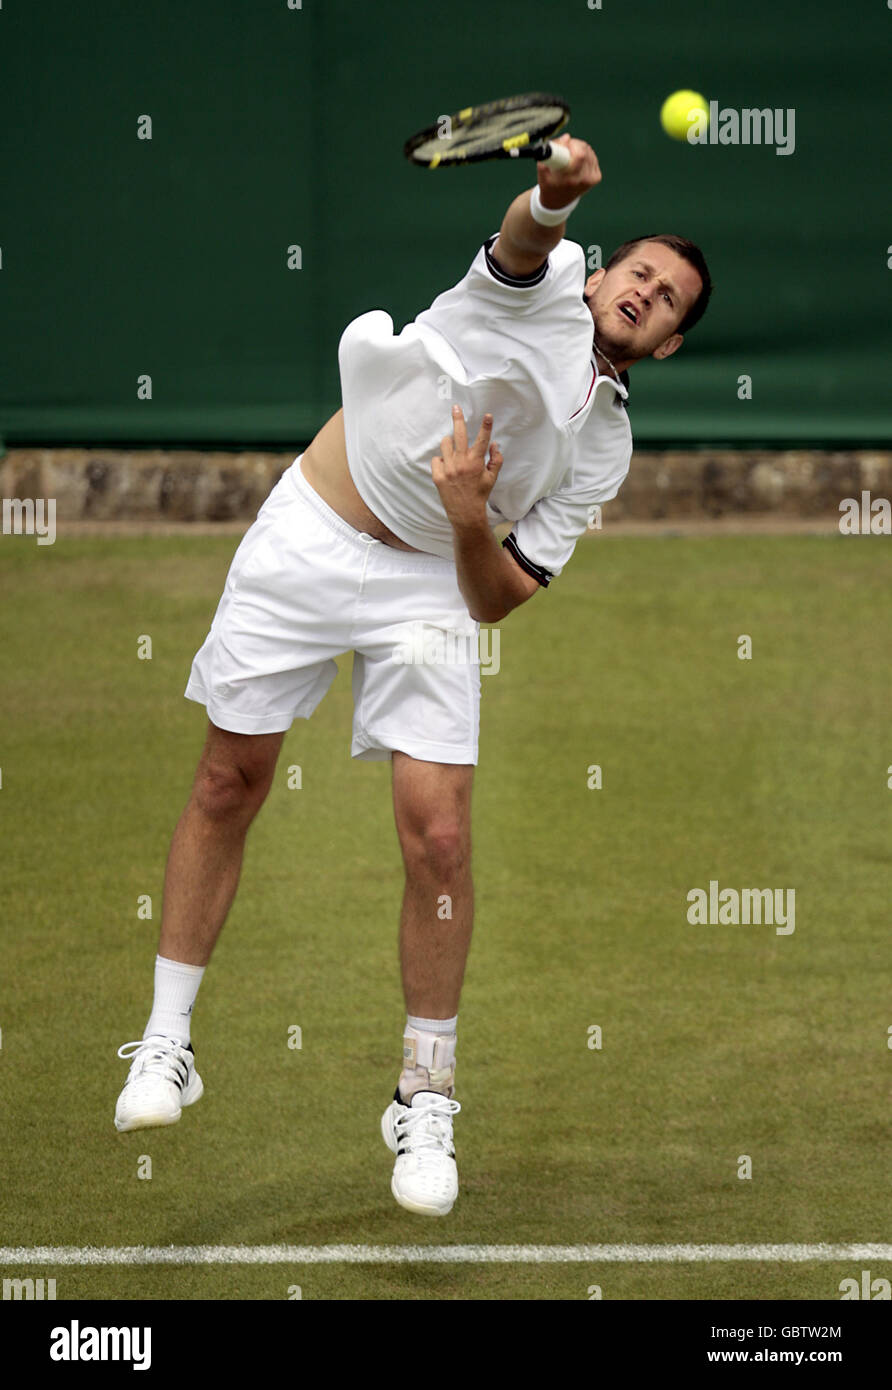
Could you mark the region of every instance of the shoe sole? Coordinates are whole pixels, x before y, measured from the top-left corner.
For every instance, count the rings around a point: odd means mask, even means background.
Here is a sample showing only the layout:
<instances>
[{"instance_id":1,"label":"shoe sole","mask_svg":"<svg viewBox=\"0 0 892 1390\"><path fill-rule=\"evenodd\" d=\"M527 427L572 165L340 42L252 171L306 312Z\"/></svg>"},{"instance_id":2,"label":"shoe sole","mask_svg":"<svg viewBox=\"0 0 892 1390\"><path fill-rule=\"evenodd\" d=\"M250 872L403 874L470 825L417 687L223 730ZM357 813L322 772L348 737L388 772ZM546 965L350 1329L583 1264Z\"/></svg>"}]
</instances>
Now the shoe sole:
<instances>
[{"instance_id":1,"label":"shoe sole","mask_svg":"<svg viewBox=\"0 0 892 1390\"><path fill-rule=\"evenodd\" d=\"M182 1096L180 1108L176 1114L162 1113L155 1115L147 1113L121 1124L116 1116L114 1121L117 1132L123 1133L141 1129L171 1126L180 1120L183 1109L197 1102L202 1096L204 1092L203 1082L196 1073L190 1086Z\"/></svg>"},{"instance_id":2,"label":"shoe sole","mask_svg":"<svg viewBox=\"0 0 892 1390\"><path fill-rule=\"evenodd\" d=\"M431 1217L444 1217L450 1213L454 1204L452 1201L447 1208L440 1208L425 1206L401 1195L396 1186L393 1176L391 1182L391 1191L398 1204L408 1211L419 1215Z\"/></svg>"}]
</instances>

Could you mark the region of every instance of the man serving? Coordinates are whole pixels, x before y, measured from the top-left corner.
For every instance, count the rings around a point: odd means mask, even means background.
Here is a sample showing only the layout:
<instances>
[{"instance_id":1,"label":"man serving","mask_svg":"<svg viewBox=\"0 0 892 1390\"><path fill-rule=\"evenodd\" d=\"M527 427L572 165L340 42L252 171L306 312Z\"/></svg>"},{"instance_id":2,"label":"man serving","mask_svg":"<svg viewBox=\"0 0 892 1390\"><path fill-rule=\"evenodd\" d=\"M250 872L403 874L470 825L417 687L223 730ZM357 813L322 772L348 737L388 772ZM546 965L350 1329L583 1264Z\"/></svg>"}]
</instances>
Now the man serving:
<instances>
[{"instance_id":1,"label":"man serving","mask_svg":"<svg viewBox=\"0 0 892 1390\"><path fill-rule=\"evenodd\" d=\"M706 308L712 285L703 255L693 243L674 236L649 236L627 243L587 279L582 248L564 238L567 217L602 176L591 146L564 134L571 161L560 171L537 165L537 187L516 197L464 277L396 336L390 316L376 309L347 325L339 349L343 405L283 475L237 549L209 635L194 661L186 695L206 706L210 726L190 797L174 833L167 865L153 1007L142 1038L119 1049L132 1063L114 1118L119 1131L173 1123L204 1092L191 1045L190 1018L202 976L236 892L247 830L268 793L283 738L295 718L309 718L335 678L335 656L353 650L353 757L391 761L395 820L406 873L400 925L400 960L407 1015L400 1080L382 1119L382 1136L396 1158L390 1187L400 1205L419 1214L446 1216L459 1192L453 1133L457 1015L473 920L470 815L473 769L477 762L480 688L478 663L401 660L397 654L426 634L469 646L482 622L497 623L562 572L595 507L617 495L631 459L627 370L640 359L671 357ZM512 531L500 546L492 528L505 521Z\"/></svg>"}]
</instances>

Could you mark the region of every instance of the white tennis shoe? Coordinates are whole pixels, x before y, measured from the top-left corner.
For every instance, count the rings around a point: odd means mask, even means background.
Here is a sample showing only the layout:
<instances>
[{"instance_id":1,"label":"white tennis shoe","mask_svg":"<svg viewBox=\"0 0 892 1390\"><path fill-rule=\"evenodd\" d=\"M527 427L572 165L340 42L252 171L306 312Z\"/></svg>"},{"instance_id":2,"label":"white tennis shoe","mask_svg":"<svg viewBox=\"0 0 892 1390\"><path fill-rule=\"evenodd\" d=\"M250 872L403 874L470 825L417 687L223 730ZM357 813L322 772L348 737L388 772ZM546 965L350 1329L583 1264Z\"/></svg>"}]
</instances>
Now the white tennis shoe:
<instances>
[{"instance_id":1,"label":"white tennis shoe","mask_svg":"<svg viewBox=\"0 0 892 1390\"><path fill-rule=\"evenodd\" d=\"M413 1095L409 1104L402 1103L398 1088L394 1098L382 1117L381 1126L384 1141L396 1158L390 1189L398 1203L409 1211L428 1216L446 1216L450 1211L458 1194L458 1177L453 1139L452 1119L461 1109L460 1104L438 1092L418 1091Z\"/></svg>"},{"instance_id":2,"label":"white tennis shoe","mask_svg":"<svg viewBox=\"0 0 892 1390\"><path fill-rule=\"evenodd\" d=\"M126 1082L117 1102L114 1127L120 1132L174 1124L180 1119L182 1108L192 1104L203 1095L203 1084L196 1070L192 1047L169 1037L153 1035L148 1038L124 1044L117 1052L118 1057L133 1060Z\"/></svg>"}]
</instances>

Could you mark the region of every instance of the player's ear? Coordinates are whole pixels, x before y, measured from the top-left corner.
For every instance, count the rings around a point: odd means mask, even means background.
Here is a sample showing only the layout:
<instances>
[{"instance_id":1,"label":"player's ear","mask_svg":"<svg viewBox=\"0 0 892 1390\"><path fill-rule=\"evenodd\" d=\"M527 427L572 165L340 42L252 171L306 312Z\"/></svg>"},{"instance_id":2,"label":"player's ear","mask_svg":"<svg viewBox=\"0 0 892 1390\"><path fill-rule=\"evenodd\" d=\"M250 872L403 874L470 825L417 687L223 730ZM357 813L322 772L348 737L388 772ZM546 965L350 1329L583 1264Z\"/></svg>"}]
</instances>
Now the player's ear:
<instances>
[{"instance_id":1,"label":"player's ear","mask_svg":"<svg viewBox=\"0 0 892 1390\"><path fill-rule=\"evenodd\" d=\"M589 277L585 283L583 297L588 298L594 291L601 282L606 274L606 268L602 267L594 272Z\"/></svg>"},{"instance_id":2,"label":"player's ear","mask_svg":"<svg viewBox=\"0 0 892 1390\"><path fill-rule=\"evenodd\" d=\"M683 335L677 333L672 335L656 348L651 355L655 360L662 360L670 356L677 351L683 342Z\"/></svg>"}]
</instances>

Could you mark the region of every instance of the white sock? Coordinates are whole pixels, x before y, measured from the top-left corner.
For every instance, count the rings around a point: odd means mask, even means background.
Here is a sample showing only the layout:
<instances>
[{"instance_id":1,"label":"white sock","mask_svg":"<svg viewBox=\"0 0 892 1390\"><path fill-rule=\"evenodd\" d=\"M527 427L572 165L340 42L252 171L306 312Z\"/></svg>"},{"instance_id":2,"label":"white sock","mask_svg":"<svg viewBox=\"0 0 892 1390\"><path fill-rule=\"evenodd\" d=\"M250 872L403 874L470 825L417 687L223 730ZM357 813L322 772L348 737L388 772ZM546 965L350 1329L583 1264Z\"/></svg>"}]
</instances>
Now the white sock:
<instances>
[{"instance_id":1,"label":"white sock","mask_svg":"<svg viewBox=\"0 0 892 1390\"><path fill-rule=\"evenodd\" d=\"M450 1019L437 1020L417 1017L409 1015L406 1021L405 1034L409 1036L417 1033L419 1042L425 1043L425 1035L428 1040L434 1036L455 1038L457 1030L457 1015ZM428 1042L424 1052L432 1051L432 1043ZM418 1056L418 1063L422 1065L428 1065Z\"/></svg>"},{"instance_id":2,"label":"white sock","mask_svg":"<svg viewBox=\"0 0 892 1390\"><path fill-rule=\"evenodd\" d=\"M143 1034L143 1038L156 1034L174 1038L187 1046L191 1041L190 1018L199 987L206 967L172 961L158 955L155 964L153 1009Z\"/></svg>"},{"instance_id":3,"label":"white sock","mask_svg":"<svg viewBox=\"0 0 892 1390\"><path fill-rule=\"evenodd\" d=\"M454 1088L457 1018L438 1020L407 1016L403 1042L403 1069L400 1077L399 1090L404 1101L408 1101L416 1091L432 1089L451 1094Z\"/></svg>"}]
</instances>

